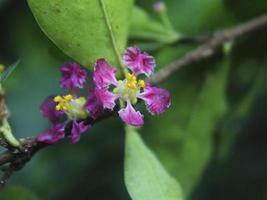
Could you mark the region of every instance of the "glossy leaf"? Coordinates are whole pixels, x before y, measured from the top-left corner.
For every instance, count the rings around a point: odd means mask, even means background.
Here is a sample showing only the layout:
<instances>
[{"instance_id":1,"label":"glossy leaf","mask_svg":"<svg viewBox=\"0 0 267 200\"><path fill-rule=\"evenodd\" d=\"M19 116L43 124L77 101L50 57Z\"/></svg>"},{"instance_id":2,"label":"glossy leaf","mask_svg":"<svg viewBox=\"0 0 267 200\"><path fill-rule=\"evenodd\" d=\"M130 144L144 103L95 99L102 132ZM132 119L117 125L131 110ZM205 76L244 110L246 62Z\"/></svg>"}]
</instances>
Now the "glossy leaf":
<instances>
[{"instance_id":1,"label":"glossy leaf","mask_svg":"<svg viewBox=\"0 0 267 200\"><path fill-rule=\"evenodd\" d=\"M188 71L187 74L180 74L180 79L170 82L169 86L172 97L172 104L168 112L162 115L158 118L150 118L148 122L154 125L144 130L144 135L149 138L149 143L170 172L177 178L178 178L183 190L185 197L189 196L200 179L210 160L212 153L214 130L220 120L227 111L227 107L225 95L225 90L227 81L229 65L229 61L227 59L211 65L214 67L204 74L203 68L196 72L196 66L193 71ZM197 85L202 82L202 85ZM174 84L176 86L171 88ZM149 133L145 135L146 131ZM193 75L195 72L195 78Z\"/></svg>"},{"instance_id":2,"label":"glossy leaf","mask_svg":"<svg viewBox=\"0 0 267 200\"><path fill-rule=\"evenodd\" d=\"M172 200L181 200L182 198L181 190L180 186L175 179L171 177L161 164L156 157L143 142L139 135L134 128L130 127L126 127L125 167L125 180L128 191L133 200Z\"/></svg>"},{"instance_id":3,"label":"glossy leaf","mask_svg":"<svg viewBox=\"0 0 267 200\"><path fill-rule=\"evenodd\" d=\"M120 62L120 54L124 51L126 44L129 20L130 17L133 0L82 0L78 1L68 0L48 0L44 1L40 0L28 0L29 5L35 17L41 28L50 39L61 49L68 55L80 63L91 68L97 59L103 57L107 59L112 64L117 66Z\"/></svg>"},{"instance_id":4,"label":"glossy leaf","mask_svg":"<svg viewBox=\"0 0 267 200\"><path fill-rule=\"evenodd\" d=\"M136 5L133 9L132 19L131 20L130 33L129 33L132 38L142 39L153 40L155 41L167 43L175 41L179 38L179 35L174 30L166 28L164 25L153 19L147 14L144 10L137 6Z\"/></svg>"}]
</instances>

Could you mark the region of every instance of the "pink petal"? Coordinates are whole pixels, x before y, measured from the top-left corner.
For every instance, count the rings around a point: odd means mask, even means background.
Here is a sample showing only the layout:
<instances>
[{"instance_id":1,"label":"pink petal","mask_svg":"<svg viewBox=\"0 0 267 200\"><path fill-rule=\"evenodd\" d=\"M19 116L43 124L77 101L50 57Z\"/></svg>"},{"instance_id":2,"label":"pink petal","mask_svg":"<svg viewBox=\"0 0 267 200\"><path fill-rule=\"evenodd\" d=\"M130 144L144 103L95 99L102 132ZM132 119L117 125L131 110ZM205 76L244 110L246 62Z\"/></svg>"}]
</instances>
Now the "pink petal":
<instances>
[{"instance_id":1,"label":"pink petal","mask_svg":"<svg viewBox=\"0 0 267 200\"><path fill-rule=\"evenodd\" d=\"M123 59L124 64L127 65L130 70L136 75L142 74L143 72L146 76L150 76L153 72L155 67L155 61L153 57L146 53L142 53L140 49L136 47L131 47L127 48L124 54Z\"/></svg>"},{"instance_id":2,"label":"pink petal","mask_svg":"<svg viewBox=\"0 0 267 200\"><path fill-rule=\"evenodd\" d=\"M46 98L43 102L40 107L40 109L44 117L48 118L52 123L55 123L59 121L61 117L64 113L61 111L57 111L55 108L57 104L53 101L53 97L51 96L50 96Z\"/></svg>"},{"instance_id":3,"label":"pink petal","mask_svg":"<svg viewBox=\"0 0 267 200\"><path fill-rule=\"evenodd\" d=\"M163 112L167 110L171 103L171 97L170 93L166 90L161 88L153 87L148 85L147 87L146 85L144 92L140 94L139 94L138 98L143 99L146 103L147 108L149 112L153 115L158 115Z\"/></svg>"},{"instance_id":4,"label":"pink petal","mask_svg":"<svg viewBox=\"0 0 267 200\"><path fill-rule=\"evenodd\" d=\"M62 75L60 82L61 87L64 88L69 89L78 88L82 88L84 85L86 81L86 77L87 75L86 70L82 69L79 64L75 63L67 63L62 66L61 66L60 70Z\"/></svg>"},{"instance_id":5,"label":"pink petal","mask_svg":"<svg viewBox=\"0 0 267 200\"><path fill-rule=\"evenodd\" d=\"M116 69L111 67L106 61L105 59L98 59L95 65L95 67L93 75L93 79L95 83L95 85L99 88L106 88L111 84L116 85L117 83L116 76L115 78L116 70Z\"/></svg>"},{"instance_id":6,"label":"pink petal","mask_svg":"<svg viewBox=\"0 0 267 200\"><path fill-rule=\"evenodd\" d=\"M86 125L84 121L78 122L74 121L72 127L70 136L68 136L68 138L71 144L77 143L80 139L81 134L85 133L88 129L90 126L91 125Z\"/></svg>"},{"instance_id":7,"label":"pink petal","mask_svg":"<svg viewBox=\"0 0 267 200\"><path fill-rule=\"evenodd\" d=\"M65 125L66 124L54 124L50 129L40 134L36 137L36 141L45 143L49 144L53 144L64 138L65 132L64 133Z\"/></svg>"},{"instance_id":8,"label":"pink petal","mask_svg":"<svg viewBox=\"0 0 267 200\"><path fill-rule=\"evenodd\" d=\"M85 105L85 106L88 110L93 118L96 118L100 116L105 108L108 109L113 110L116 104L115 103L117 96L106 89L104 88L96 88L92 90L91 90L90 94Z\"/></svg>"},{"instance_id":9,"label":"pink petal","mask_svg":"<svg viewBox=\"0 0 267 200\"><path fill-rule=\"evenodd\" d=\"M127 104L126 108L120 110L119 113L120 118L126 123L130 125L135 127L139 127L143 125L144 123L144 117L140 112L135 110L129 101Z\"/></svg>"}]
</instances>

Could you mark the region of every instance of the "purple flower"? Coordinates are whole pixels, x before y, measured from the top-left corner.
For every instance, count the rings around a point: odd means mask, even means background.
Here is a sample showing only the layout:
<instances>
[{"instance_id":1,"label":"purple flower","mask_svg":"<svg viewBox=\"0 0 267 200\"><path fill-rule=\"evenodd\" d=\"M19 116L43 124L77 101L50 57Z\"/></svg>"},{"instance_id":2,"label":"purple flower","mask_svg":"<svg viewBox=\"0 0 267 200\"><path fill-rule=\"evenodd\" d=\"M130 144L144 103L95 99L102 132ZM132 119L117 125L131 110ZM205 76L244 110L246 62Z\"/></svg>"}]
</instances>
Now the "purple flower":
<instances>
[{"instance_id":1,"label":"purple flower","mask_svg":"<svg viewBox=\"0 0 267 200\"><path fill-rule=\"evenodd\" d=\"M52 123L54 123L58 122L61 117L63 114L63 112L61 111L57 111L55 108L57 104L53 101L53 98L54 97L50 96L46 98L43 102L40 107L40 109L44 117L48 118Z\"/></svg>"},{"instance_id":2,"label":"purple flower","mask_svg":"<svg viewBox=\"0 0 267 200\"><path fill-rule=\"evenodd\" d=\"M143 54L140 49L136 47L130 47L128 48L127 48L123 57L123 63L135 74L133 75L138 75L143 73L147 76L150 76L153 72L156 64L154 58L148 54L144 52Z\"/></svg>"},{"instance_id":3,"label":"purple flower","mask_svg":"<svg viewBox=\"0 0 267 200\"><path fill-rule=\"evenodd\" d=\"M36 141L45 143L50 144L51 144L55 143L64 138L65 132L64 134L65 124L54 124L50 129L42 133L37 136Z\"/></svg>"},{"instance_id":4,"label":"purple flower","mask_svg":"<svg viewBox=\"0 0 267 200\"><path fill-rule=\"evenodd\" d=\"M144 123L144 117L140 112L135 110L129 101L127 104L126 108L122 109L118 112L121 119L126 123L131 125L135 127L139 127L143 125Z\"/></svg>"},{"instance_id":5,"label":"purple flower","mask_svg":"<svg viewBox=\"0 0 267 200\"><path fill-rule=\"evenodd\" d=\"M65 137L65 131L66 123L62 124L55 124L48 130L38 135L36 139L39 142L41 142L49 144L53 144L57 142ZM84 121L79 122L73 121L71 132L71 133L68 137L69 140L71 144L73 144L79 141L80 139L81 134L87 131L90 126L85 124Z\"/></svg>"},{"instance_id":6,"label":"purple flower","mask_svg":"<svg viewBox=\"0 0 267 200\"><path fill-rule=\"evenodd\" d=\"M117 80L115 76L116 70L111 67L104 59L101 59L96 62L95 72L93 74L93 79L96 86L89 96L85 105L93 118L97 118L102 114L104 109L113 110L115 106L115 102L118 98L122 102L126 102L126 107L121 109L118 113L121 119L126 123L135 127L141 127L144 123L144 118L142 114L134 109L133 105L137 103L138 99L144 100L148 110L152 115L157 115L165 111L170 105L170 93L166 90L151 86L143 80L138 80L137 74L138 75L143 73L148 76L151 75L154 70L155 64L154 58L146 53L142 53L141 50L135 47L129 47L125 52L123 59L124 63L132 73L127 73L124 80Z\"/></svg>"},{"instance_id":7,"label":"purple flower","mask_svg":"<svg viewBox=\"0 0 267 200\"><path fill-rule=\"evenodd\" d=\"M74 121L72 125L71 133L69 137L68 135L69 140L71 144L77 143L80 139L81 134L87 131L90 126L91 125L86 125L84 121L78 122Z\"/></svg>"},{"instance_id":8,"label":"purple flower","mask_svg":"<svg viewBox=\"0 0 267 200\"><path fill-rule=\"evenodd\" d=\"M61 66L60 70L62 75L62 77L60 81L60 84L62 88L70 89L79 88L83 88L84 84L85 84L86 78L87 75L86 70L82 69L79 64L75 63L67 63L62 66Z\"/></svg>"},{"instance_id":9,"label":"purple flower","mask_svg":"<svg viewBox=\"0 0 267 200\"><path fill-rule=\"evenodd\" d=\"M85 104L85 107L89 112L92 118L96 119L97 118L103 113L103 107L102 103L98 97L96 90L97 89L94 89L90 91L90 95L88 96L87 101Z\"/></svg>"},{"instance_id":10,"label":"purple flower","mask_svg":"<svg viewBox=\"0 0 267 200\"><path fill-rule=\"evenodd\" d=\"M116 85L117 81L115 76L116 70L115 68L110 67L108 63L104 60L106 59L98 59L95 65L95 67L93 75L94 82L95 82L97 87L100 88L105 88L109 86L111 84Z\"/></svg>"},{"instance_id":11,"label":"purple flower","mask_svg":"<svg viewBox=\"0 0 267 200\"><path fill-rule=\"evenodd\" d=\"M147 108L152 115L158 115L165 111L170 105L171 103L171 98L170 94L167 90L160 88L148 86L146 86L143 93L142 93L137 97L145 101L146 103Z\"/></svg>"},{"instance_id":12,"label":"purple flower","mask_svg":"<svg viewBox=\"0 0 267 200\"><path fill-rule=\"evenodd\" d=\"M53 98L51 97L46 98L46 99L41 106L41 110L44 116L50 119L53 123L52 127L48 130L44 132L37 136L36 140L43 143L52 144L57 142L65 137L65 128L67 124L72 123L72 128L69 136L68 137L71 144L75 143L79 141L81 134L85 132L90 126L85 124L84 120L88 117L88 111L84 107L86 100L84 97L77 98L69 94L64 96L57 96ZM59 123L59 118L63 115L65 115L67 119L63 124Z\"/></svg>"},{"instance_id":13,"label":"purple flower","mask_svg":"<svg viewBox=\"0 0 267 200\"><path fill-rule=\"evenodd\" d=\"M96 88L90 91L90 94L85 105L85 106L93 118L95 119L100 116L105 108L108 109L112 110L115 106L115 101L117 98L117 96L111 92L104 88L100 88L96 87Z\"/></svg>"}]
</instances>

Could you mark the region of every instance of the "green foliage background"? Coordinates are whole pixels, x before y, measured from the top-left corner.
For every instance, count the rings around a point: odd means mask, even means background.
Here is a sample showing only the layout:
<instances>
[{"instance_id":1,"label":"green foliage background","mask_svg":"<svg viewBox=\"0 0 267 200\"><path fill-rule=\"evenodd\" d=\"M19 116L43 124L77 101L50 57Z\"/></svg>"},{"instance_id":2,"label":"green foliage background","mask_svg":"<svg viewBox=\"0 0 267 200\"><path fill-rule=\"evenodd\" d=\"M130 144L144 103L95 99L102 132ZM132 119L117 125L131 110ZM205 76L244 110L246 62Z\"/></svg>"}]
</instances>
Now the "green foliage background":
<instances>
[{"instance_id":1,"label":"green foliage background","mask_svg":"<svg viewBox=\"0 0 267 200\"><path fill-rule=\"evenodd\" d=\"M170 173L180 182L185 198L195 200L218 200L222 199L233 200L240 199L267 200L267 123L266 119L267 103L267 29L235 41L230 54L219 53L213 58L185 68L175 74L161 86L169 89L173 96L172 109L157 118L146 115L146 124L140 131L145 141ZM130 199L123 181L124 130L121 121L114 119L110 119L95 126L83 137L80 143L73 145L63 142L40 152L24 169L13 176L7 189L0 195L0 199L65 199L108 199L125 200ZM60 92L58 84L59 75L58 68L63 62L71 59L63 55L41 31L33 17L25 1L0 0L0 63L9 64L20 57L21 63L14 73L6 82L7 100L12 116L10 120L16 136L21 137L36 135L47 128L49 124L40 114L39 105L48 94L56 94ZM265 0L250 1L246 0L231 1L227 0L166 0L170 19L176 31L184 35L207 33L228 26L238 24L266 12L267 4ZM149 43L132 34L129 44L137 44L148 50L156 57L158 69L181 56L197 45L187 45L167 46L156 49ZM159 20L151 8L152 0L140 1L135 3L146 11L154 21Z\"/></svg>"}]
</instances>

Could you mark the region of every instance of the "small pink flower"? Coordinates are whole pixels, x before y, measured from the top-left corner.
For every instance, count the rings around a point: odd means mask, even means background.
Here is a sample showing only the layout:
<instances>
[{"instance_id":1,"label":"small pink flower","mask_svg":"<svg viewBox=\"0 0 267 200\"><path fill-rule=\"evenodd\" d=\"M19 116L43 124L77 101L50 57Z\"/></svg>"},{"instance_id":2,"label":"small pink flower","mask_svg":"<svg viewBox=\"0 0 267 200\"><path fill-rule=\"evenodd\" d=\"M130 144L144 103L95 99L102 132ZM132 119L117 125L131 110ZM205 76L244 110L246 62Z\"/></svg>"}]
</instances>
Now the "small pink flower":
<instances>
[{"instance_id":1,"label":"small pink flower","mask_svg":"<svg viewBox=\"0 0 267 200\"><path fill-rule=\"evenodd\" d=\"M140 49L136 47L130 47L128 48L127 48L123 57L123 61L126 66L136 75L138 75L144 73L146 76L150 76L153 72L156 64L154 58L148 54L144 52L143 54Z\"/></svg>"},{"instance_id":2,"label":"small pink flower","mask_svg":"<svg viewBox=\"0 0 267 200\"><path fill-rule=\"evenodd\" d=\"M97 87L102 88L106 88L107 86L111 84L116 85L117 81L115 76L116 70L115 68L110 67L110 66L106 61L105 59L98 59L95 65L94 73L93 74L93 78L95 83Z\"/></svg>"},{"instance_id":3,"label":"small pink flower","mask_svg":"<svg viewBox=\"0 0 267 200\"><path fill-rule=\"evenodd\" d=\"M71 133L68 137L69 140L71 144L77 143L80 139L81 134L85 133L91 125L86 125L84 121L78 122L74 121L72 125Z\"/></svg>"},{"instance_id":4,"label":"small pink flower","mask_svg":"<svg viewBox=\"0 0 267 200\"><path fill-rule=\"evenodd\" d=\"M126 108L122 109L118 112L121 119L126 123L135 127L139 127L143 125L144 123L144 117L140 112L135 110L129 101L127 104Z\"/></svg>"},{"instance_id":5,"label":"small pink flower","mask_svg":"<svg viewBox=\"0 0 267 200\"><path fill-rule=\"evenodd\" d=\"M145 101L146 103L147 108L152 115L158 115L165 111L170 105L171 103L171 98L170 94L167 90L160 88L148 86L146 86L143 93L142 93L137 97Z\"/></svg>"},{"instance_id":6,"label":"small pink flower","mask_svg":"<svg viewBox=\"0 0 267 200\"><path fill-rule=\"evenodd\" d=\"M83 96L78 98L73 96L69 94L70 95L51 97L47 97L41 106L41 110L44 116L50 119L51 122L53 123L50 129L38 135L36 139L39 142L47 143L48 144L52 144L57 142L65 137L65 129L67 125L71 125L72 128L68 137L71 144L78 142L82 133L83 133L92 125L85 124L85 120L88 116L88 111L84 107L86 100Z\"/></svg>"},{"instance_id":7,"label":"small pink flower","mask_svg":"<svg viewBox=\"0 0 267 200\"><path fill-rule=\"evenodd\" d=\"M155 65L155 61L153 57L146 53L142 53L139 48L133 47L127 48L123 57L124 63L132 73L125 74L125 80L117 80L115 76L116 70L111 67L104 59L99 59L96 63L95 72L94 70L93 79L96 87L90 94L85 105L93 118L97 118L102 114L104 109L113 110L115 106L115 102L118 98L122 102L126 102L127 104L125 108L123 108L118 112L121 119L126 123L133 126L138 127L142 126L144 123L144 118L142 114L134 109L132 105L137 104L138 99L145 100L148 111L153 115L157 115L165 111L170 105L170 95L168 91L160 88L150 86L150 85L142 80L138 80L137 74L138 75L143 73L148 76L151 75L154 70Z\"/></svg>"},{"instance_id":8,"label":"small pink flower","mask_svg":"<svg viewBox=\"0 0 267 200\"><path fill-rule=\"evenodd\" d=\"M75 63L65 63L60 69L62 76L61 81L60 79L60 84L62 88L70 89L79 88L83 88L84 85L86 81L86 77L87 75L86 70L82 69L79 64Z\"/></svg>"}]
</instances>

